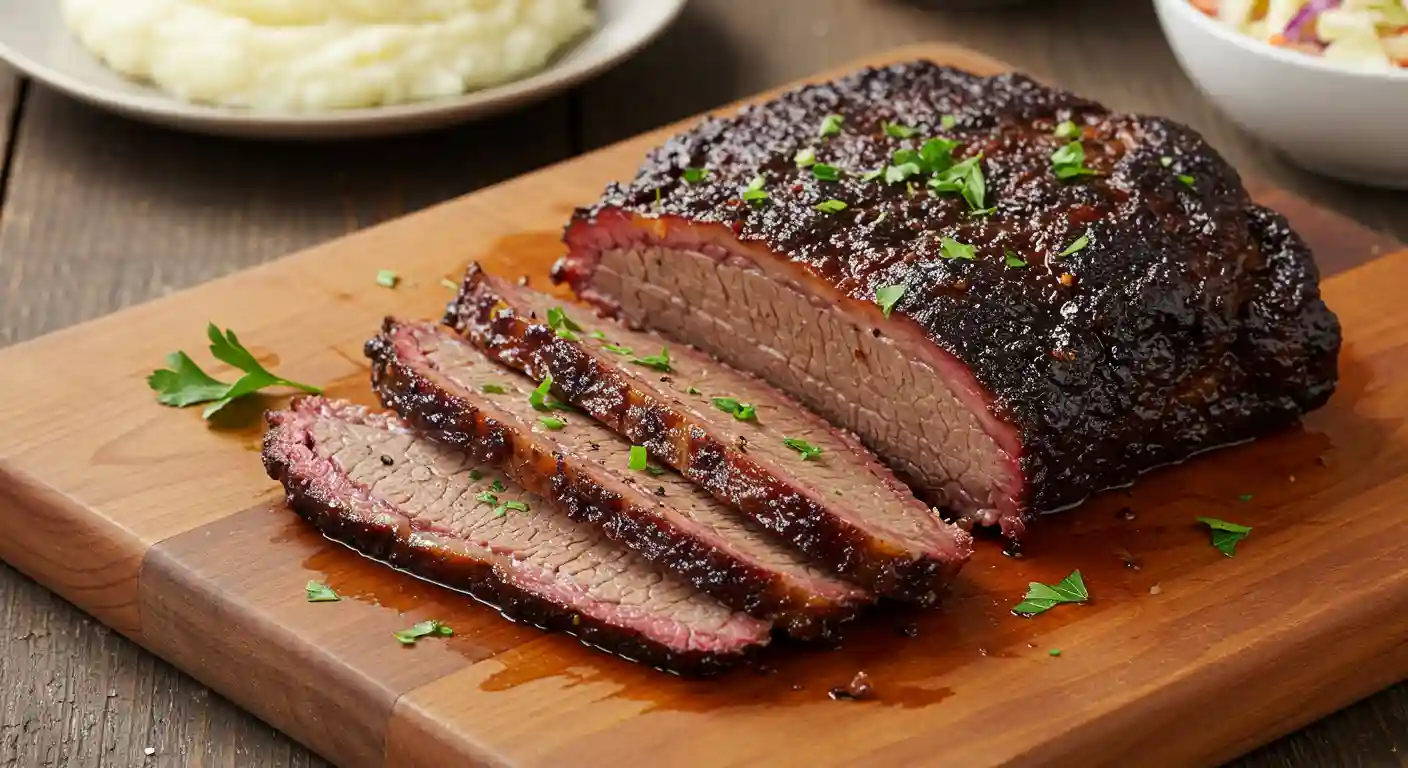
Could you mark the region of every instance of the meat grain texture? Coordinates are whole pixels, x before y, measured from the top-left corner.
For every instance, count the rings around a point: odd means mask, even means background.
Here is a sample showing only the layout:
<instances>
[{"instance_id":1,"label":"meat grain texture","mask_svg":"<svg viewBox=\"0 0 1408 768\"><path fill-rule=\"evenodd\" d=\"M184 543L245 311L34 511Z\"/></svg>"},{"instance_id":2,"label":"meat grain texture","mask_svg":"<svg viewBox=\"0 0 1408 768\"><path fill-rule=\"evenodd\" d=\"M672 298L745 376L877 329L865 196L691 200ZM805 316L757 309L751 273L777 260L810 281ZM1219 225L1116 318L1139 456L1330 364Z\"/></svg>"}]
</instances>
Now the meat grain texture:
<instances>
[{"instance_id":1,"label":"meat grain texture","mask_svg":"<svg viewBox=\"0 0 1408 768\"><path fill-rule=\"evenodd\" d=\"M1128 483L1144 470L1284 426L1327 400L1336 384L1340 325L1321 300L1313 255L1280 215L1252 203L1235 171L1192 130L1166 119L1121 114L1013 73L985 78L924 62L909 62L804 87L728 118L711 117L650 153L633 181L609 186L598 204L578 211L565 236L570 249L553 274L603 310L693 344L790 392L838 425L855 431L925 497L971 523L996 524L1015 538L1036 513L1074 505L1096 490ZM896 183L862 177L933 136L955 140L955 161L981 154L985 213L956 193L928 193L920 176ZM1057 135L1058 124L1074 121L1088 174L1058 179L1051 156L1072 139ZM903 285L905 291L888 318L875 303L877 288ZM831 182L795 159L805 151L842 172ZM943 238L974 247L971 260L943 250ZM840 131L821 136L827 115L840 115ZM765 201L743 201L748 185L768 193Z\"/></svg>"}]
</instances>

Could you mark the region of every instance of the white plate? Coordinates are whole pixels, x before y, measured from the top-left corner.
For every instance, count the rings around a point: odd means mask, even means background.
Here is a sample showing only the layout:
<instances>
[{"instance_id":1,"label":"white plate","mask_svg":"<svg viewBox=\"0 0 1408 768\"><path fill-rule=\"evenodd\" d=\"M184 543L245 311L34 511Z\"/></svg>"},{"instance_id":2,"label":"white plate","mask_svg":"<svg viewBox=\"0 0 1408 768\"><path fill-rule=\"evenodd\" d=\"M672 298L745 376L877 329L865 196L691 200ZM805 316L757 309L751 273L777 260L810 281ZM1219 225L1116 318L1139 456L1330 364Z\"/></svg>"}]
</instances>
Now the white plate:
<instances>
[{"instance_id":1,"label":"white plate","mask_svg":"<svg viewBox=\"0 0 1408 768\"><path fill-rule=\"evenodd\" d=\"M265 113L193 104L178 100L151 86L125 78L106 67L71 36L63 22L58 0L0 0L0 57L34 79L88 103L143 121L204 133L257 138L336 138L377 136L425 130L478 119L542 99L596 75L639 50L666 29L683 8L686 0L597 0L598 23L594 30L559 53L545 70L514 82L452 98L395 106L310 113Z\"/></svg>"}]
</instances>

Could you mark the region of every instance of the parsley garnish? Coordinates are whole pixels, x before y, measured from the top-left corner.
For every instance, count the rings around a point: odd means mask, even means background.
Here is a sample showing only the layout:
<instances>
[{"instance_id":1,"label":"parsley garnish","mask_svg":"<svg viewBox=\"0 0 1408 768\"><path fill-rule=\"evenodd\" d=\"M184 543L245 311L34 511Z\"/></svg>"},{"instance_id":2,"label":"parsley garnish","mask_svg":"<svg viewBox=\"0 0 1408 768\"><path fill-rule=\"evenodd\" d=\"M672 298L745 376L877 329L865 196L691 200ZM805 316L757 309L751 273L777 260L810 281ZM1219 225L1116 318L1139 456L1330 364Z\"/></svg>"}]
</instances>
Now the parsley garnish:
<instances>
[{"instance_id":1,"label":"parsley garnish","mask_svg":"<svg viewBox=\"0 0 1408 768\"><path fill-rule=\"evenodd\" d=\"M1072 140L1079 139L1082 134L1082 128L1072 121L1068 120L1059 124L1056 128L1054 132L1055 137L1065 140Z\"/></svg>"},{"instance_id":2,"label":"parsley garnish","mask_svg":"<svg viewBox=\"0 0 1408 768\"><path fill-rule=\"evenodd\" d=\"M1170 167L1174 163L1174 158L1170 156L1161 156L1160 161L1161 165L1166 168Z\"/></svg>"},{"instance_id":3,"label":"parsley garnish","mask_svg":"<svg viewBox=\"0 0 1408 768\"><path fill-rule=\"evenodd\" d=\"M496 478L490 485L491 490L501 493L505 491L506 488L502 481Z\"/></svg>"},{"instance_id":4,"label":"parsley garnish","mask_svg":"<svg viewBox=\"0 0 1408 768\"><path fill-rule=\"evenodd\" d=\"M741 196L744 201L752 203L761 203L769 198L769 194L762 189L766 179L761 175L756 175L742 192Z\"/></svg>"},{"instance_id":5,"label":"parsley garnish","mask_svg":"<svg viewBox=\"0 0 1408 768\"><path fill-rule=\"evenodd\" d=\"M633 471L641 471L647 468L648 456L647 449L643 446L633 445L630 449L628 461L628 468Z\"/></svg>"},{"instance_id":6,"label":"parsley garnish","mask_svg":"<svg viewBox=\"0 0 1408 768\"><path fill-rule=\"evenodd\" d=\"M609 352L619 355L629 355L633 354L633 350L631 348L619 345L611 344L605 344L602 348Z\"/></svg>"},{"instance_id":7,"label":"parsley garnish","mask_svg":"<svg viewBox=\"0 0 1408 768\"><path fill-rule=\"evenodd\" d=\"M724 412L732 414L735 419L742 421L755 420L755 408L753 404L741 402L733 398L719 397L710 400L714 407Z\"/></svg>"},{"instance_id":8,"label":"parsley garnish","mask_svg":"<svg viewBox=\"0 0 1408 768\"><path fill-rule=\"evenodd\" d=\"M1196 180L1193 176L1184 174L1179 174L1176 178L1183 183L1191 188L1195 188L1195 184Z\"/></svg>"},{"instance_id":9,"label":"parsley garnish","mask_svg":"<svg viewBox=\"0 0 1408 768\"><path fill-rule=\"evenodd\" d=\"M916 163L910 161L886 166L884 170L885 180L887 184L895 184L905 181L910 177L921 173L921 167ZM912 153L914 150L906 150Z\"/></svg>"},{"instance_id":10,"label":"parsley garnish","mask_svg":"<svg viewBox=\"0 0 1408 768\"><path fill-rule=\"evenodd\" d=\"M904 125L887 121L882 124L884 132L891 137L903 139L911 137L918 133L917 129Z\"/></svg>"},{"instance_id":11,"label":"parsley garnish","mask_svg":"<svg viewBox=\"0 0 1408 768\"><path fill-rule=\"evenodd\" d=\"M944 130L949 130L955 127L957 120L956 116L949 114L941 116L940 127Z\"/></svg>"},{"instance_id":12,"label":"parsley garnish","mask_svg":"<svg viewBox=\"0 0 1408 768\"><path fill-rule=\"evenodd\" d=\"M553 307L548 309L547 314L548 323L558 336L571 341L577 341L576 332L582 332L582 328L567 316L561 307Z\"/></svg>"},{"instance_id":13,"label":"parsley garnish","mask_svg":"<svg viewBox=\"0 0 1408 768\"><path fill-rule=\"evenodd\" d=\"M399 276L395 271L387 269L383 269L378 271L376 278L376 282L379 286L390 289L394 289L398 284L400 280Z\"/></svg>"},{"instance_id":14,"label":"parsley garnish","mask_svg":"<svg viewBox=\"0 0 1408 768\"><path fill-rule=\"evenodd\" d=\"M1252 530L1252 527L1242 525L1210 517L1199 516L1196 521L1210 526L1211 532L1211 544L1228 557L1233 557L1237 543L1246 538Z\"/></svg>"},{"instance_id":15,"label":"parsley garnish","mask_svg":"<svg viewBox=\"0 0 1408 768\"><path fill-rule=\"evenodd\" d=\"M887 167L883 166L882 167L862 173L859 177L861 181L866 182L871 181L886 173Z\"/></svg>"},{"instance_id":16,"label":"parsley garnish","mask_svg":"<svg viewBox=\"0 0 1408 768\"><path fill-rule=\"evenodd\" d=\"M548 416L544 416L539 418L540 423L546 428L550 430L561 430L566 426L566 422L560 418Z\"/></svg>"},{"instance_id":17,"label":"parsley garnish","mask_svg":"<svg viewBox=\"0 0 1408 768\"><path fill-rule=\"evenodd\" d=\"M1246 493L1238 496L1239 501L1246 503L1252 501L1254 494Z\"/></svg>"},{"instance_id":18,"label":"parsley garnish","mask_svg":"<svg viewBox=\"0 0 1408 768\"><path fill-rule=\"evenodd\" d=\"M996 206L983 209L970 210L968 215L973 217L986 216L996 212Z\"/></svg>"},{"instance_id":19,"label":"parsley garnish","mask_svg":"<svg viewBox=\"0 0 1408 768\"><path fill-rule=\"evenodd\" d=\"M1005 265L1010 268L1023 268L1028 266L1028 263L1020 258L1017 254L1010 250L1004 249Z\"/></svg>"},{"instance_id":20,"label":"parsley garnish","mask_svg":"<svg viewBox=\"0 0 1408 768\"><path fill-rule=\"evenodd\" d=\"M1051 657L1058 657L1062 655L1062 650L1058 648L1053 648L1048 651L1048 655Z\"/></svg>"},{"instance_id":21,"label":"parsley garnish","mask_svg":"<svg viewBox=\"0 0 1408 768\"><path fill-rule=\"evenodd\" d=\"M935 176L929 183L929 187L938 192L959 192L968 203L971 209L984 209L986 192L985 179L981 166L982 154L978 154L954 165Z\"/></svg>"},{"instance_id":22,"label":"parsley garnish","mask_svg":"<svg viewBox=\"0 0 1408 768\"><path fill-rule=\"evenodd\" d=\"M975 250L974 246L962 243L954 239L945 236L941 238L941 257L950 260L958 259L965 260L975 260Z\"/></svg>"},{"instance_id":23,"label":"parsley garnish","mask_svg":"<svg viewBox=\"0 0 1408 768\"><path fill-rule=\"evenodd\" d=\"M473 481L478 481L483 477L483 473L477 469L472 469L468 471L469 478Z\"/></svg>"},{"instance_id":24,"label":"parsley garnish","mask_svg":"<svg viewBox=\"0 0 1408 768\"><path fill-rule=\"evenodd\" d=\"M799 150L794 156L794 163L799 168L806 168L812 166L817 162L814 148L806 147Z\"/></svg>"},{"instance_id":25,"label":"parsley garnish","mask_svg":"<svg viewBox=\"0 0 1408 768\"><path fill-rule=\"evenodd\" d=\"M593 339L604 340L608 338L605 333L599 330L595 330L590 333L590 335Z\"/></svg>"},{"instance_id":26,"label":"parsley garnish","mask_svg":"<svg viewBox=\"0 0 1408 768\"><path fill-rule=\"evenodd\" d=\"M529 511L529 507L526 503L519 501L506 501L496 506L494 510L495 517L502 517L506 516L508 510L512 510L524 512Z\"/></svg>"},{"instance_id":27,"label":"parsley garnish","mask_svg":"<svg viewBox=\"0 0 1408 768\"><path fill-rule=\"evenodd\" d=\"M820 447L814 446L802 439L788 437L783 440L784 445L799 452L803 461L811 460L820 456L823 451Z\"/></svg>"},{"instance_id":28,"label":"parsley garnish","mask_svg":"<svg viewBox=\"0 0 1408 768\"><path fill-rule=\"evenodd\" d=\"M1070 575L1054 586L1044 584L1037 582L1031 582L1023 601L1012 609L1015 614L1028 617L1044 612L1060 603L1082 603L1088 601L1089 594L1079 570L1075 570Z\"/></svg>"},{"instance_id":29,"label":"parsley garnish","mask_svg":"<svg viewBox=\"0 0 1408 768\"><path fill-rule=\"evenodd\" d=\"M447 278L442 278L439 279L440 286L441 285L452 291L457 290L460 286Z\"/></svg>"},{"instance_id":30,"label":"parsley garnish","mask_svg":"<svg viewBox=\"0 0 1408 768\"><path fill-rule=\"evenodd\" d=\"M894 307L907 291L907 286L903 284L877 286L875 300L882 310L884 316L888 319Z\"/></svg>"},{"instance_id":31,"label":"parsley garnish","mask_svg":"<svg viewBox=\"0 0 1408 768\"><path fill-rule=\"evenodd\" d=\"M507 394L508 390L504 386L487 382L486 384L481 385L481 392L488 394Z\"/></svg>"},{"instance_id":32,"label":"parsley garnish","mask_svg":"<svg viewBox=\"0 0 1408 768\"><path fill-rule=\"evenodd\" d=\"M919 153L926 172L933 174L948 170L953 164L952 152L958 146L959 142L952 140L940 138L933 138L928 140L922 145Z\"/></svg>"},{"instance_id":33,"label":"parsley garnish","mask_svg":"<svg viewBox=\"0 0 1408 768\"><path fill-rule=\"evenodd\" d=\"M1078 141L1073 141L1054 151L1051 157L1054 173L1059 179L1066 180L1087 175L1097 175L1095 171L1084 166L1085 154L1082 144Z\"/></svg>"},{"instance_id":34,"label":"parsley garnish","mask_svg":"<svg viewBox=\"0 0 1408 768\"><path fill-rule=\"evenodd\" d=\"M818 132L819 137L825 138L826 137L839 134L844 118L838 114L828 114L821 122Z\"/></svg>"},{"instance_id":35,"label":"parsley garnish","mask_svg":"<svg viewBox=\"0 0 1408 768\"><path fill-rule=\"evenodd\" d=\"M332 602L340 601L340 597L335 591L325 584L315 581L309 581L306 585L306 594L307 602L311 603Z\"/></svg>"},{"instance_id":36,"label":"parsley garnish","mask_svg":"<svg viewBox=\"0 0 1408 768\"><path fill-rule=\"evenodd\" d=\"M830 199L817 204L815 207L818 211L829 214L838 213L845 210L848 206L845 202L834 199Z\"/></svg>"},{"instance_id":37,"label":"parsley garnish","mask_svg":"<svg viewBox=\"0 0 1408 768\"><path fill-rule=\"evenodd\" d=\"M1089 243L1089 232L1088 230L1080 236L1062 251L1060 252L1059 256L1063 257L1071 255L1086 248Z\"/></svg>"},{"instance_id":38,"label":"parsley garnish","mask_svg":"<svg viewBox=\"0 0 1408 768\"><path fill-rule=\"evenodd\" d=\"M667 347L663 347L660 355L632 358L630 362L667 373L671 371L669 354Z\"/></svg>"},{"instance_id":39,"label":"parsley garnish","mask_svg":"<svg viewBox=\"0 0 1408 768\"><path fill-rule=\"evenodd\" d=\"M220 331L212 322L206 331L211 342L210 351L215 358L245 372L234 384L226 384L208 375L183 352L179 351L166 356L167 369L155 370L147 379L147 383L157 394L157 401L165 406L184 407L200 403L212 403L202 413L203 418L208 419L232 401L269 387L284 386L315 394L321 394L321 388L284 379L269 372L241 344L233 330Z\"/></svg>"},{"instance_id":40,"label":"parsley garnish","mask_svg":"<svg viewBox=\"0 0 1408 768\"><path fill-rule=\"evenodd\" d=\"M823 163L817 163L812 166L813 175L817 180L828 181L837 181L840 179L842 172L838 167Z\"/></svg>"},{"instance_id":41,"label":"parsley garnish","mask_svg":"<svg viewBox=\"0 0 1408 768\"><path fill-rule=\"evenodd\" d=\"M686 389L687 394L694 395L698 395L702 392L694 386L691 386Z\"/></svg>"},{"instance_id":42,"label":"parsley garnish","mask_svg":"<svg viewBox=\"0 0 1408 768\"><path fill-rule=\"evenodd\" d=\"M652 465L648 465L643 469L649 475L658 477L666 473L665 469Z\"/></svg>"},{"instance_id":43,"label":"parsley garnish","mask_svg":"<svg viewBox=\"0 0 1408 768\"><path fill-rule=\"evenodd\" d=\"M684 170L683 175L684 181L690 184L696 184L704 181L708 175L709 171L703 168L688 167Z\"/></svg>"},{"instance_id":44,"label":"parsley garnish","mask_svg":"<svg viewBox=\"0 0 1408 768\"><path fill-rule=\"evenodd\" d=\"M431 636L452 636L454 632L450 627L437 620L428 620L419 623L408 629L393 633L395 638L404 645L415 645L418 639Z\"/></svg>"},{"instance_id":45,"label":"parsley garnish","mask_svg":"<svg viewBox=\"0 0 1408 768\"><path fill-rule=\"evenodd\" d=\"M553 378L550 373L546 373L544 378L537 388L530 395L529 400L532 407L536 410L544 411L551 410L547 398L553 384Z\"/></svg>"},{"instance_id":46,"label":"parsley garnish","mask_svg":"<svg viewBox=\"0 0 1408 768\"><path fill-rule=\"evenodd\" d=\"M476 500L483 503L494 505L498 504L498 498L495 493L488 491L483 491L475 495Z\"/></svg>"}]
</instances>

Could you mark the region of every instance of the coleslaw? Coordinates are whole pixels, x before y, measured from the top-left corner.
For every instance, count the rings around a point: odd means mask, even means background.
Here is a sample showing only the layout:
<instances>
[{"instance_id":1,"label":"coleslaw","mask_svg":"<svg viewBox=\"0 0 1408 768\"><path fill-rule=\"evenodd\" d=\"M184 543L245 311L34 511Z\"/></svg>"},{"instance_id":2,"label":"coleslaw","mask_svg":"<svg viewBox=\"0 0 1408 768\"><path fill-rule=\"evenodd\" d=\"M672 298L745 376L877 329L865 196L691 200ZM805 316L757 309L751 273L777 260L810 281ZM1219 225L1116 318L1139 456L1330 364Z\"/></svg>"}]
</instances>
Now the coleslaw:
<instances>
[{"instance_id":1,"label":"coleslaw","mask_svg":"<svg viewBox=\"0 0 1408 768\"><path fill-rule=\"evenodd\" d=\"M1276 46L1318 56L1346 67L1361 70L1389 70L1408 67L1408 0L1190 0L1191 4L1204 13L1242 33Z\"/></svg>"}]
</instances>

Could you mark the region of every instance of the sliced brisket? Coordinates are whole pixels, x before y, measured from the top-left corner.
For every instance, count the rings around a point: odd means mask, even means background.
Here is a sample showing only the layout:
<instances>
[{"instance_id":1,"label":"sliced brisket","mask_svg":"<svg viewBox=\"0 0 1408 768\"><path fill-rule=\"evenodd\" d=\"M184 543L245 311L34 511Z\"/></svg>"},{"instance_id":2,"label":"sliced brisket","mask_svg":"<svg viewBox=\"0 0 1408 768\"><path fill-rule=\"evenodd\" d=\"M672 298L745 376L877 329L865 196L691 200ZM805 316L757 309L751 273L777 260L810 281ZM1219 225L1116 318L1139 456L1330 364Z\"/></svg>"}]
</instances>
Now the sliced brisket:
<instances>
[{"instance_id":1,"label":"sliced brisket","mask_svg":"<svg viewBox=\"0 0 1408 768\"><path fill-rule=\"evenodd\" d=\"M967 533L940 520L850 435L835 429L761 380L723 365L696 350L678 345L668 350L668 364L663 359L661 338L592 317L584 310L556 317L557 331L545 321L563 311L558 300L486 274L474 266L451 309L447 320L493 357L538 379L550 374L567 401L602 421L728 504L856 582L883 595L926 604L937 598L941 584L966 561L972 547ZM714 405L714 398L736 400L745 420ZM806 446L820 450L819 456L801 453Z\"/></svg>"},{"instance_id":2,"label":"sliced brisket","mask_svg":"<svg viewBox=\"0 0 1408 768\"><path fill-rule=\"evenodd\" d=\"M419 437L394 419L353 405L314 398L297 400L289 411L269 413L263 456L268 475L285 485L289 506L327 535L366 554L491 603L511 618L572 633L586 643L633 659L682 672L709 673L769 640L769 625L726 607L612 541L590 526L572 521L535 496L477 464L463 452ZM527 510L498 506L505 501L521 502ZM492 493L499 503L479 498Z\"/></svg>"},{"instance_id":3,"label":"sliced brisket","mask_svg":"<svg viewBox=\"0 0 1408 768\"><path fill-rule=\"evenodd\" d=\"M373 363L373 386L384 403L433 437L502 467L510 477L533 492L552 500L573 518L598 525L609 535L731 606L771 621L800 638L824 634L839 621L851 618L870 599L864 591L807 562L806 557L671 470L635 471L628 468L631 443L585 415L530 402L536 383L492 361L447 328L426 323L402 323L388 319L381 335L366 346Z\"/></svg>"},{"instance_id":4,"label":"sliced brisket","mask_svg":"<svg viewBox=\"0 0 1408 768\"><path fill-rule=\"evenodd\" d=\"M1111 113L1099 105L1012 74L983 78L921 61L862 71L832 83L804 87L728 118L710 118L652 152L630 184L610 186L596 206L579 211L566 234L570 250L553 275L605 310L699 347L796 395L834 423L855 431L931 501L979 523L997 523L1015 537L1031 513L1069 506L1098 489L1128 482L1144 470L1284 425L1328 400L1337 378L1338 322L1321 301L1314 259L1281 216L1253 204L1233 169L1192 130L1167 120ZM953 140L952 159L978 158L986 188L959 193L926 187L926 169L895 152L921 149L931 136ZM905 287L888 318L876 304L877 288ZM1067 119L1077 124L1083 158L1074 159L1070 129L1056 130ZM745 203L741 193L757 177L768 198ZM837 182L807 163L807 154L842 171ZM835 135L819 136L827 115L843 118ZM893 165L895 183L862 174ZM1069 178L1058 178L1053 154L1060 149Z\"/></svg>"}]
</instances>

